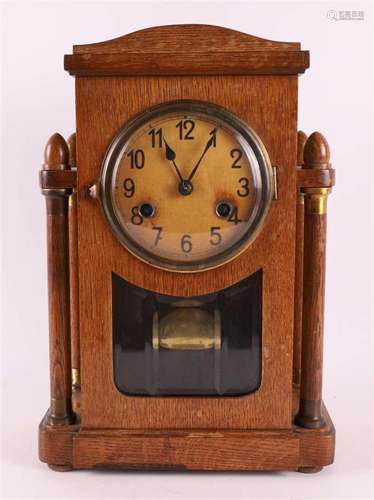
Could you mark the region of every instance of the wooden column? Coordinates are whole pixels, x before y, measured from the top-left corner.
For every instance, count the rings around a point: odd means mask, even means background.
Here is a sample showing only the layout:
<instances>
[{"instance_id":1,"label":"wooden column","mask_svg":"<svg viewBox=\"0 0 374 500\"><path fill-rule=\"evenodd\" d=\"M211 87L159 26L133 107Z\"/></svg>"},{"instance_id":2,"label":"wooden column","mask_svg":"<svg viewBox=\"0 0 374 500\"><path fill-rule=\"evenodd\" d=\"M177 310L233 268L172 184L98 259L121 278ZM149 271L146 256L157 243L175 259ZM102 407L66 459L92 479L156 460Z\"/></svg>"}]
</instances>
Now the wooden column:
<instances>
[{"instance_id":1,"label":"wooden column","mask_svg":"<svg viewBox=\"0 0 374 500\"><path fill-rule=\"evenodd\" d=\"M68 212L69 220L69 260L70 282L70 313L71 335L71 352L72 374L73 398L73 406L75 412L77 402L75 396L80 389L80 348L79 325L79 306L78 283L78 235L77 212L77 193L75 188L69 196ZM76 134L72 133L67 140L69 151L69 162L71 170L76 171Z\"/></svg>"},{"instance_id":2,"label":"wooden column","mask_svg":"<svg viewBox=\"0 0 374 500\"><path fill-rule=\"evenodd\" d=\"M301 349L302 327L302 313L303 291L303 280L304 226L304 195L298 187L296 198L296 230L295 267L294 314L294 326L293 349L293 382L299 386L301 377ZM297 137L297 166L303 166L303 159L304 147L307 140L307 136L303 131L299 131Z\"/></svg>"},{"instance_id":3,"label":"wooden column","mask_svg":"<svg viewBox=\"0 0 374 500\"><path fill-rule=\"evenodd\" d=\"M304 242L304 263L302 329L302 352L300 398L300 409L295 421L298 425L308 428L319 428L324 426L321 408L322 400L323 335L325 274L326 230L327 197L332 188L320 187L303 188L305 197ZM304 169L330 169L330 156L329 147L324 137L316 131L307 140L304 150Z\"/></svg>"},{"instance_id":4,"label":"wooden column","mask_svg":"<svg viewBox=\"0 0 374 500\"><path fill-rule=\"evenodd\" d=\"M48 284L49 300L49 327L50 349L50 388L51 396L48 420L49 425L65 425L71 423L74 419L71 404L71 365L70 342L69 272L68 237L68 203L69 189L63 188L59 189L41 189L46 199L47 219ZM49 140L45 149L43 170L56 171L69 169L69 153L67 145L63 137L55 133Z\"/></svg>"}]
</instances>

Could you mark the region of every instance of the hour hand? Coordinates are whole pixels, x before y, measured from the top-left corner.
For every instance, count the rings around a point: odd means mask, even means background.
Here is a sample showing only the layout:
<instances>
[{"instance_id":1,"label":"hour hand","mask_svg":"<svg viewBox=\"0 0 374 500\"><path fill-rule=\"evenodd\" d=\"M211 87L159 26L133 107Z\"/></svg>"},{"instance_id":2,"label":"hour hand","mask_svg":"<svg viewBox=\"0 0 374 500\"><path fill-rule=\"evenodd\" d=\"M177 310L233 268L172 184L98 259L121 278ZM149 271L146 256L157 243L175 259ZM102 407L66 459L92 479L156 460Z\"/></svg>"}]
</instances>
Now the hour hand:
<instances>
[{"instance_id":1,"label":"hour hand","mask_svg":"<svg viewBox=\"0 0 374 500\"><path fill-rule=\"evenodd\" d=\"M168 144L165 139L164 139L166 155L166 159L170 161L174 161L176 157L176 155L175 153Z\"/></svg>"},{"instance_id":2,"label":"hour hand","mask_svg":"<svg viewBox=\"0 0 374 500\"><path fill-rule=\"evenodd\" d=\"M183 182L183 178L177 165L175 161L176 155L172 148L169 146L165 139L166 138L163 138L165 146L166 159L172 162L179 179L180 179L181 182Z\"/></svg>"}]
</instances>

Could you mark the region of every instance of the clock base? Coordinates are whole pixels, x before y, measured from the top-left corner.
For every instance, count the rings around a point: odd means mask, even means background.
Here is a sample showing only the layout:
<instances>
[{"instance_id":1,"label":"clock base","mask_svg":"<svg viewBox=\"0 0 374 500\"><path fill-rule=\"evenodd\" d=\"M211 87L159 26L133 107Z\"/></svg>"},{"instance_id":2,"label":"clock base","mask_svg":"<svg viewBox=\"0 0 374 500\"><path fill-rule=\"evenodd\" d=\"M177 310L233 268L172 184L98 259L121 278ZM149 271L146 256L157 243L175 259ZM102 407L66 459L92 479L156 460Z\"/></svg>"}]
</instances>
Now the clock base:
<instances>
[{"instance_id":1,"label":"clock base","mask_svg":"<svg viewBox=\"0 0 374 500\"><path fill-rule=\"evenodd\" d=\"M323 467L333 462L335 443L335 429L326 409L323 405L324 427L319 429L306 429L294 425L291 429L273 430L224 431L204 430L135 430L81 429L79 424L64 426L49 426L45 417L41 422L39 432L39 454L40 460L47 463L51 469L61 471L76 469L87 469L106 468L130 470L197 470L226 471L230 470L255 471L297 471L305 473L319 472Z\"/></svg>"}]
</instances>

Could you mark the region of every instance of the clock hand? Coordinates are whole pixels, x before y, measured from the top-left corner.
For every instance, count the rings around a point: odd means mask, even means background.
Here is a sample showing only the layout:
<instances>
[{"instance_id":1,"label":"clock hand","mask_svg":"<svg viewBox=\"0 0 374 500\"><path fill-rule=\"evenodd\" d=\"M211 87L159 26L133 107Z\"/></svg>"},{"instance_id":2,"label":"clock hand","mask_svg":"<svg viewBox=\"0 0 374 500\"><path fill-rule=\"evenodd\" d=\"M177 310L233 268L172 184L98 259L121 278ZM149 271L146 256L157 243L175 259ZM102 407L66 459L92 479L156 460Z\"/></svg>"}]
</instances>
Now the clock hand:
<instances>
[{"instance_id":1,"label":"clock hand","mask_svg":"<svg viewBox=\"0 0 374 500\"><path fill-rule=\"evenodd\" d=\"M188 177L188 181L191 181L195 174L204 157L207 152L215 142L217 129L215 127L210 133L211 136L206 145L201 156L200 157L197 163L191 172L190 176Z\"/></svg>"},{"instance_id":2,"label":"clock hand","mask_svg":"<svg viewBox=\"0 0 374 500\"><path fill-rule=\"evenodd\" d=\"M163 138L165 146L166 159L172 162L178 176L181 182L184 180L177 165L176 164L175 160L176 156L175 152L173 151L166 141L165 138Z\"/></svg>"}]
</instances>

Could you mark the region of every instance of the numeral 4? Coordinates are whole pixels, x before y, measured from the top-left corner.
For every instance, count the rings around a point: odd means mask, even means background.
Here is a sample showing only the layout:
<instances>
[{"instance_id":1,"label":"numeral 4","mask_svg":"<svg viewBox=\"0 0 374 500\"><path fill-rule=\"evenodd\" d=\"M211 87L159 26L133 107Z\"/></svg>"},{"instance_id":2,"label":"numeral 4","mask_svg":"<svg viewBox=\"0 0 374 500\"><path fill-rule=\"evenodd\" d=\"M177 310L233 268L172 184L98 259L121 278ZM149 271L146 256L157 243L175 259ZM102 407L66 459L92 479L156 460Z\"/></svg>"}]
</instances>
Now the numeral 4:
<instances>
[{"instance_id":1,"label":"numeral 4","mask_svg":"<svg viewBox=\"0 0 374 500\"><path fill-rule=\"evenodd\" d=\"M238 216L238 207L234 207L232 210L230 215L228 219L227 219L228 221L233 223L236 225L242 221Z\"/></svg>"}]
</instances>

